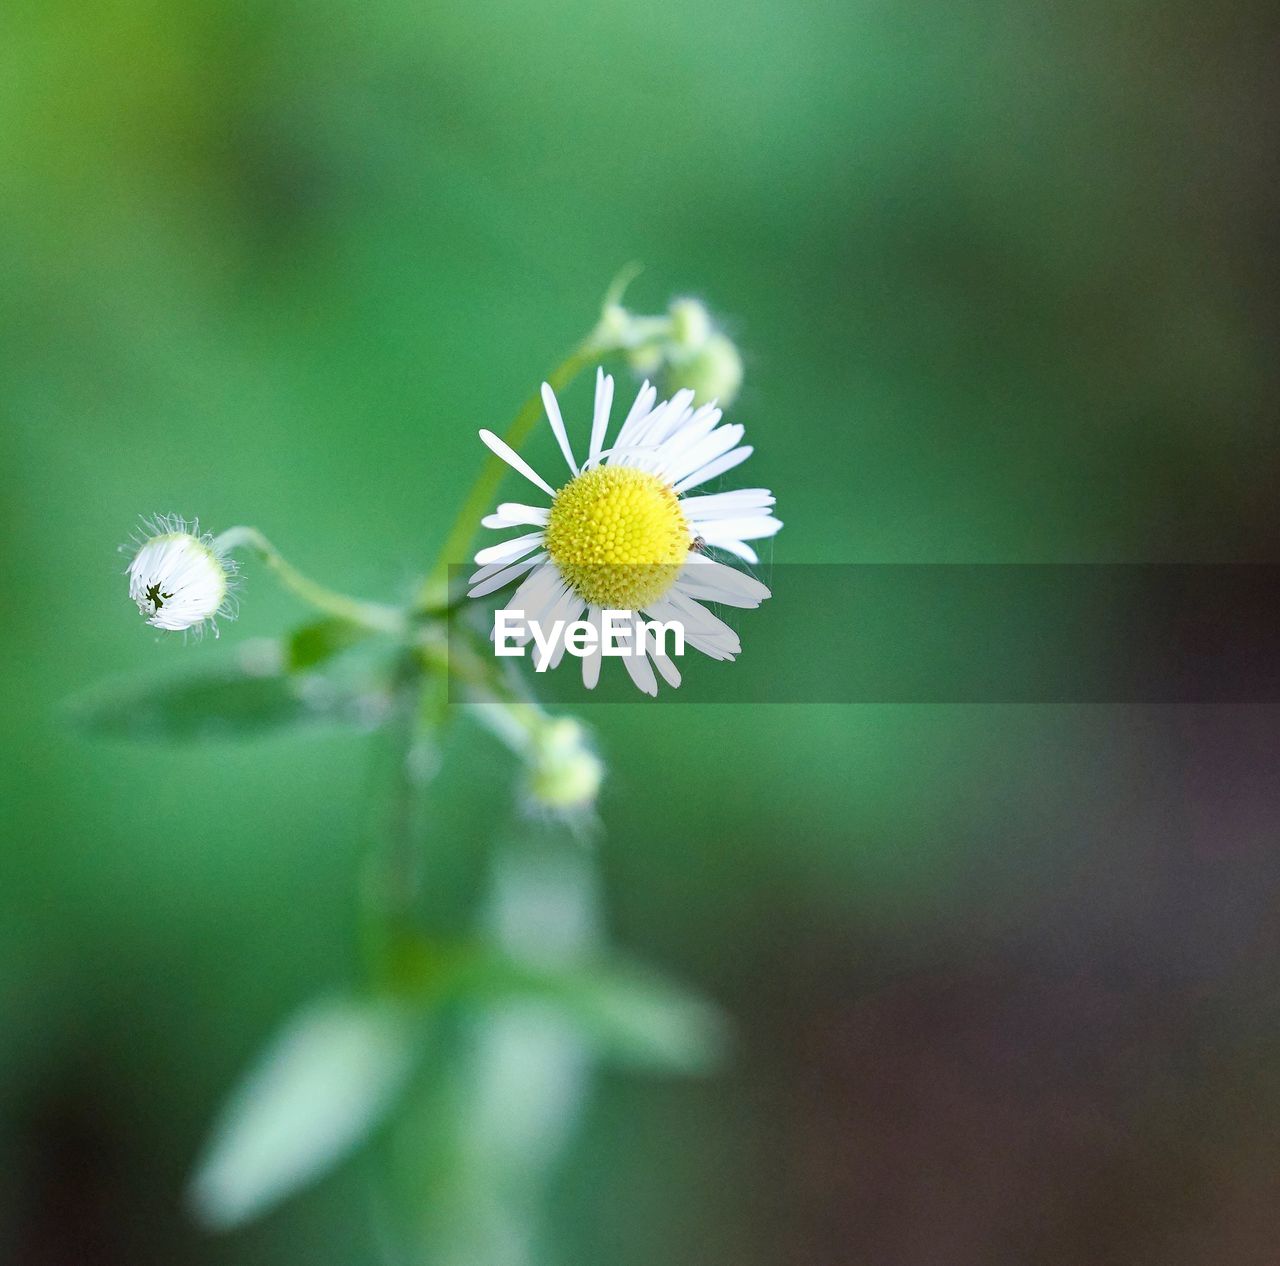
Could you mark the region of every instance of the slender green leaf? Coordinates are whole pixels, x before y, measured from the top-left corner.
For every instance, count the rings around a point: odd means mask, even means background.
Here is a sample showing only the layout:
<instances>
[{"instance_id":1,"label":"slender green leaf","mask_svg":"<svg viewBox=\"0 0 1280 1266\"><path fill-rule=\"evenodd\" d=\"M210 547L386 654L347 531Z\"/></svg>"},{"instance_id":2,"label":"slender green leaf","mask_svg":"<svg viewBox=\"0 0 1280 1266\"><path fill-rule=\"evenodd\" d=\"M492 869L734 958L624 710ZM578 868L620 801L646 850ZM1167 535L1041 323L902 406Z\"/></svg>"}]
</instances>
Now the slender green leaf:
<instances>
[{"instance_id":1,"label":"slender green leaf","mask_svg":"<svg viewBox=\"0 0 1280 1266\"><path fill-rule=\"evenodd\" d=\"M613 964L563 977L555 988L569 1016L577 1020L607 1055L631 1066L691 1074L710 1072L721 1062L728 1044L729 1026L720 1010L691 992L653 972L626 964Z\"/></svg>"},{"instance_id":2,"label":"slender green leaf","mask_svg":"<svg viewBox=\"0 0 1280 1266\"><path fill-rule=\"evenodd\" d=\"M655 972L625 961L610 960L542 967L501 955L480 953L468 960L460 959L452 980L445 980L445 989L464 1001L496 1002L511 999L539 999L548 1003L568 1021L577 1025L602 1053L630 1066L684 1073L710 1072L722 1059L729 1041L729 1022L717 1008L690 991Z\"/></svg>"},{"instance_id":3,"label":"slender green leaf","mask_svg":"<svg viewBox=\"0 0 1280 1266\"><path fill-rule=\"evenodd\" d=\"M234 738L325 721L343 720L351 714L350 700L317 678L303 681L280 675L256 676L234 671L167 679L109 684L72 701L69 712L74 722L92 734L140 740L193 741Z\"/></svg>"},{"instance_id":4,"label":"slender green leaf","mask_svg":"<svg viewBox=\"0 0 1280 1266\"><path fill-rule=\"evenodd\" d=\"M335 1000L316 1003L295 1017L269 1046L225 1105L191 1183L190 1201L199 1219L211 1228L226 1229L242 1224L323 1174L361 1143L382 1120L406 1084L414 1062L414 1029L404 1013L383 1003Z\"/></svg>"}]
</instances>

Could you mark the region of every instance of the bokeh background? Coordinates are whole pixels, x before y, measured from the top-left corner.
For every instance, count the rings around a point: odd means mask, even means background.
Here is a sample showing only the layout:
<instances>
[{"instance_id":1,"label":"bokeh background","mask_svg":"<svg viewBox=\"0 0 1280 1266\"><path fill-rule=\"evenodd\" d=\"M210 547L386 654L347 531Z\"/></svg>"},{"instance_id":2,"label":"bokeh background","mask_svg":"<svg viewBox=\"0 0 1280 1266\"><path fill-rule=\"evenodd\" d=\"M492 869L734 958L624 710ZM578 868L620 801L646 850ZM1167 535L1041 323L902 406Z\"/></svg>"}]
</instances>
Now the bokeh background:
<instances>
[{"instance_id":1,"label":"bokeh background","mask_svg":"<svg viewBox=\"0 0 1280 1266\"><path fill-rule=\"evenodd\" d=\"M0 673L4 674L0 860L0 1258L22 1266L202 1263L378 1263L358 1161L242 1232L210 1237L186 1217L182 1190L219 1100L283 1015L354 970L354 886L366 828L368 739L338 732L175 750L95 743L66 726L61 703L104 677L210 662L302 615L250 564L243 615L218 644L157 643L125 599L116 549L141 512L197 513L210 528L254 522L306 571L371 598L409 593L479 465L476 428L498 425L586 328L620 264L646 263L629 296L642 311L689 292L712 304L744 349L752 479L779 493L775 562L1261 560L1277 554L1275 29L1263 4L751 1L733 6L557 0L487 5L10 0L0 12ZM556 1263L685 1264L1272 1263L1280 1231L1277 715L1270 708L643 707L590 710L610 766L600 858L614 939L715 997L737 1020L737 1051L724 1075L690 1082L607 1074L550 1189ZM511 774L488 738L462 730L447 754L427 857L435 910L465 910Z\"/></svg>"}]
</instances>

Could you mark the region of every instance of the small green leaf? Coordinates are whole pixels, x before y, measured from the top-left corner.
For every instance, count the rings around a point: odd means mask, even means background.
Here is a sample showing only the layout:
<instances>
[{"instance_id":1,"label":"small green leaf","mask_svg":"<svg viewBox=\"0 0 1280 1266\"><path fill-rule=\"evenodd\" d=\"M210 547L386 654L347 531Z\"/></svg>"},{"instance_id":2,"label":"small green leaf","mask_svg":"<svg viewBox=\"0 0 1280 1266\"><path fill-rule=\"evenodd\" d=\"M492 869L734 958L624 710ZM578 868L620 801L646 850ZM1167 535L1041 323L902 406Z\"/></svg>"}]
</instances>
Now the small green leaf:
<instances>
[{"instance_id":1,"label":"small green leaf","mask_svg":"<svg viewBox=\"0 0 1280 1266\"><path fill-rule=\"evenodd\" d=\"M338 617L327 617L297 628L286 638L285 655L288 671L297 672L315 667L368 637L370 630Z\"/></svg>"},{"instance_id":2,"label":"small green leaf","mask_svg":"<svg viewBox=\"0 0 1280 1266\"><path fill-rule=\"evenodd\" d=\"M626 1064L649 1069L693 1074L710 1072L721 1062L728 1044L729 1028L727 1020L719 1010L693 993L651 971L626 964L613 964L564 978L558 989L568 1015L577 1020L605 1053Z\"/></svg>"},{"instance_id":3,"label":"small green leaf","mask_svg":"<svg viewBox=\"0 0 1280 1266\"><path fill-rule=\"evenodd\" d=\"M730 1038L728 1021L716 1007L657 973L624 961L613 960L540 968L505 956L480 954L468 961L460 959L458 971L449 984L449 991L462 1000L490 1002L533 997L550 1003L568 1022L576 1024L603 1054L631 1066L690 1074L712 1071L722 1059Z\"/></svg>"},{"instance_id":4,"label":"small green leaf","mask_svg":"<svg viewBox=\"0 0 1280 1266\"><path fill-rule=\"evenodd\" d=\"M190 1202L199 1219L211 1228L226 1229L242 1224L323 1174L361 1143L382 1120L406 1084L415 1056L414 1029L404 1013L384 1003L335 1000L316 1003L295 1017L272 1042L225 1105L190 1186Z\"/></svg>"},{"instance_id":5,"label":"small green leaf","mask_svg":"<svg viewBox=\"0 0 1280 1266\"><path fill-rule=\"evenodd\" d=\"M69 708L73 721L94 735L142 740L187 741L234 738L302 725L342 719L350 701L319 679L298 680L280 675L256 676L235 671L168 679L109 684L73 700Z\"/></svg>"}]
</instances>

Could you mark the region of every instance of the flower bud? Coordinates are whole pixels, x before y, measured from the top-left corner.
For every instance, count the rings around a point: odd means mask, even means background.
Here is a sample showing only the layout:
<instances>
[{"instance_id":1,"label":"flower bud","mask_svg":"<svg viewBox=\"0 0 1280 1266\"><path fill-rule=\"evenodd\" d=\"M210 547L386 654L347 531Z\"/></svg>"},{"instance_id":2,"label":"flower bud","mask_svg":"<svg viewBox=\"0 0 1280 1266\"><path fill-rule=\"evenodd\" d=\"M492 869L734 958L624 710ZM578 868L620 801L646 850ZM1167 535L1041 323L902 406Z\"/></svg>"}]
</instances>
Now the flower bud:
<instances>
[{"instance_id":1,"label":"flower bud","mask_svg":"<svg viewBox=\"0 0 1280 1266\"><path fill-rule=\"evenodd\" d=\"M593 337L594 345L603 350L624 353L633 372L658 383L667 399L685 388L693 390L697 404L716 402L726 408L736 397L743 379L743 359L731 339L718 329L708 307L696 298L682 297L672 300L664 316L644 316L630 312L622 306L622 294L635 270L625 270L611 288Z\"/></svg>"},{"instance_id":2,"label":"flower bud","mask_svg":"<svg viewBox=\"0 0 1280 1266\"><path fill-rule=\"evenodd\" d=\"M144 534L128 567L129 595L149 625L167 631L193 631L199 636L208 621L217 636L217 618L233 618L235 609L231 588L236 564L217 551L211 534L199 534L198 521L189 524L178 516L160 516L142 525Z\"/></svg>"},{"instance_id":3,"label":"flower bud","mask_svg":"<svg viewBox=\"0 0 1280 1266\"><path fill-rule=\"evenodd\" d=\"M593 750L587 728L571 718L550 716L534 703L489 701L471 705L475 717L517 754L524 765L522 792L526 808L533 811L535 816L558 817L577 827L593 822L592 811L606 770L603 762Z\"/></svg>"},{"instance_id":4,"label":"flower bud","mask_svg":"<svg viewBox=\"0 0 1280 1266\"><path fill-rule=\"evenodd\" d=\"M627 352L627 360L632 372L639 377L654 378L661 372L664 362L664 358L661 346L654 344L644 344Z\"/></svg>"},{"instance_id":5,"label":"flower bud","mask_svg":"<svg viewBox=\"0 0 1280 1266\"><path fill-rule=\"evenodd\" d=\"M698 404L714 401L725 408L736 398L743 379L743 363L739 352L730 339L722 333L716 332L709 335L697 350L685 356L671 355L661 378L663 393L668 398L684 388L693 390Z\"/></svg>"},{"instance_id":6,"label":"flower bud","mask_svg":"<svg viewBox=\"0 0 1280 1266\"><path fill-rule=\"evenodd\" d=\"M590 747L583 727L571 718L560 718L543 724L533 738L530 755L528 788L532 799L544 808L559 812L589 809L594 803L604 775L603 763Z\"/></svg>"},{"instance_id":7,"label":"flower bud","mask_svg":"<svg viewBox=\"0 0 1280 1266\"><path fill-rule=\"evenodd\" d=\"M681 298L672 301L668 309L672 325L671 341L675 350L696 351L703 346L714 331L711 315L700 301L690 298Z\"/></svg>"}]
</instances>

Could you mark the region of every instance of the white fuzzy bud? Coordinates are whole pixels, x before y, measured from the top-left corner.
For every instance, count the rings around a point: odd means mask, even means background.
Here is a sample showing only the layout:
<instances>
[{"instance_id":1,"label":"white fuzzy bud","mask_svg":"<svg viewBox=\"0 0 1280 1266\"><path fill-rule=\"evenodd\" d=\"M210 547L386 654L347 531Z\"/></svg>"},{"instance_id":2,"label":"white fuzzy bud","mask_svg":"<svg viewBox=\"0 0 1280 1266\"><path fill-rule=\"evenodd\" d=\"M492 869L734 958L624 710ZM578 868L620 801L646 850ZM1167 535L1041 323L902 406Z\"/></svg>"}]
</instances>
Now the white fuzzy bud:
<instances>
[{"instance_id":1,"label":"white fuzzy bud","mask_svg":"<svg viewBox=\"0 0 1280 1266\"><path fill-rule=\"evenodd\" d=\"M161 630L202 632L207 621L217 635L217 618L231 618L234 614L234 600L230 593L236 565L216 550L212 535L199 533L198 521L190 524L175 516L162 516L143 524L143 534L128 568L129 594L148 624Z\"/></svg>"}]
</instances>

